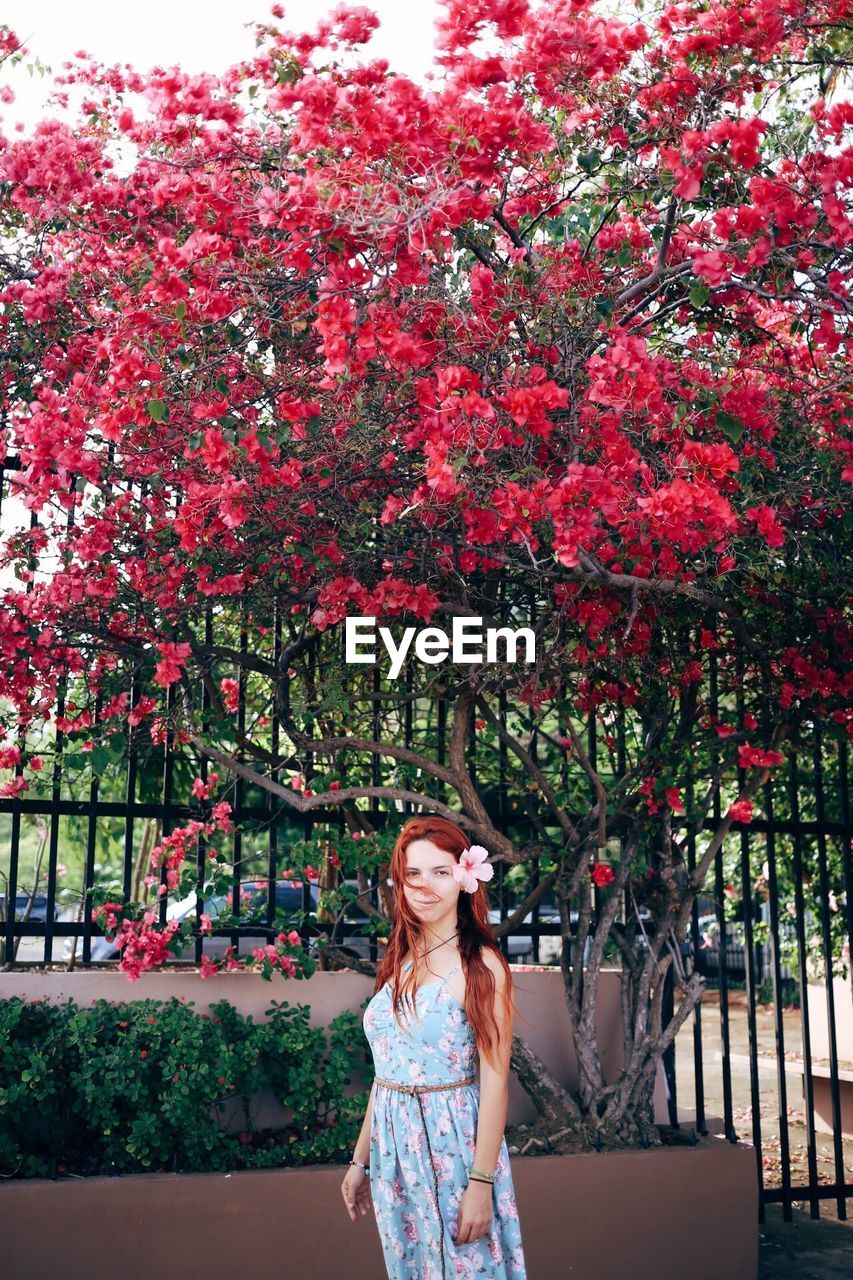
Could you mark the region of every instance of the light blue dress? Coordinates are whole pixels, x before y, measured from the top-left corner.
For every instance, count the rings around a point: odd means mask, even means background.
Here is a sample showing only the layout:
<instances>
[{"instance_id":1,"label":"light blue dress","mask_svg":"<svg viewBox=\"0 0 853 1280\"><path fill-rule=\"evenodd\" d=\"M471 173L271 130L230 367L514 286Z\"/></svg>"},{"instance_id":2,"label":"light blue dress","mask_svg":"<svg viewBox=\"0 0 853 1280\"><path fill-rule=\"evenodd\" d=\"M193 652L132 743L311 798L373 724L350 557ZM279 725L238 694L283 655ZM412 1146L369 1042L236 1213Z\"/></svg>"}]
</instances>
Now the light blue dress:
<instances>
[{"instance_id":1,"label":"light blue dress","mask_svg":"<svg viewBox=\"0 0 853 1280\"><path fill-rule=\"evenodd\" d=\"M389 1280L467 1280L476 1277L492 1280L527 1280L520 1228L506 1143L501 1142L493 1188L493 1217L489 1235L466 1244L455 1245L459 1206L474 1159L479 1101L478 1082L455 1089L415 1095L377 1085L374 1092L369 1165L371 1194ZM389 983L370 999L362 1023L372 1051L376 1076L396 1082L428 1084L444 1083L474 1075L478 1058L475 1034L464 1010L447 986L447 979L461 967L461 963L440 980L422 985L417 992L417 1021L404 1005L399 1014L402 1026L395 1020Z\"/></svg>"}]
</instances>

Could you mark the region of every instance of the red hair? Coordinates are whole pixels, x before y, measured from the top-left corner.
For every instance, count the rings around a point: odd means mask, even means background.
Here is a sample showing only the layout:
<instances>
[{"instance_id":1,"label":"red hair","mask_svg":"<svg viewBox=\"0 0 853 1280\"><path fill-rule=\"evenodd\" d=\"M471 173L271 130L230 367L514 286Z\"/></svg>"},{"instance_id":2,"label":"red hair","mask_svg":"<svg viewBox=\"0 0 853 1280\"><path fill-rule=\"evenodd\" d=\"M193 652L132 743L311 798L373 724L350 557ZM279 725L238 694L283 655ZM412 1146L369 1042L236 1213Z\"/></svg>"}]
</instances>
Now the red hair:
<instances>
[{"instance_id":1,"label":"red hair","mask_svg":"<svg viewBox=\"0 0 853 1280\"><path fill-rule=\"evenodd\" d=\"M439 816L420 816L408 820L399 833L391 856L389 873L395 888L395 917L384 955L377 972L374 995L390 978L394 1013L398 1012L404 998L414 1002L418 987L413 965L401 980L402 962L406 955L414 957L424 932L401 889L407 878L407 848L415 840L428 839L440 849L453 855L457 860L470 843L469 838L454 822ZM481 957L485 949L491 950L505 969L507 981L508 1021L505 1031L510 1032L514 1008L512 980L509 965L494 938L488 914L488 901L484 882L479 881L475 893L460 892L458 902L458 946L466 981L465 1011L476 1035L478 1046L485 1046L485 1055L488 1060L501 1032L494 1016L496 986L494 976Z\"/></svg>"}]
</instances>

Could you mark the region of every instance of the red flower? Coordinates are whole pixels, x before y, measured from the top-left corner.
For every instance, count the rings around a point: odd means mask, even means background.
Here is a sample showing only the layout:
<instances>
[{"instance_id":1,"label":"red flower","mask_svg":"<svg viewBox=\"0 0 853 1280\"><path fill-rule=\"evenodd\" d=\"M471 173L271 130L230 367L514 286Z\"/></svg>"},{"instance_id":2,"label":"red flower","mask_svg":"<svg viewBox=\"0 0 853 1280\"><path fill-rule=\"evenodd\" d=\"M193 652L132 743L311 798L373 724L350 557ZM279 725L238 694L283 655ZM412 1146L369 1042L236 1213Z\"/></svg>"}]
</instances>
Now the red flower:
<instances>
[{"instance_id":1,"label":"red flower","mask_svg":"<svg viewBox=\"0 0 853 1280\"><path fill-rule=\"evenodd\" d=\"M783 763L785 757L778 751L766 751L759 748L751 747L749 743L744 743L739 746L738 752L739 764L741 768L758 767L764 768Z\"/></svg>"},{"instance_id":2,"label":"red flower","mask_svg":"<svg viewBox=\"0 0 853 1280\"><path fill-rule=\"evenodd\" d=\"M161 660L157 665L154 677L155 682L166 687L180 679L184 664L191 651L191 645L187 643L160 642L156 647L161 656Z\"/></svg>"},{"instance_id":3,"label":"red flower","mask_svg":"<svg viewBox=\"0 0 853 1280\"><path fill-rule=\"evenodd\" d=\"M676 787L667 787L665 790L666 801L673 813L679 814L684 812L684 807L680 795L680 790Z\"/></svg>"},{"instance_id":4,"label":"red flower","mask_svg":"<svg viewBox=\"0 0 853 1280\"><path fill-rule=\"evenodd\" d=\"M603 888L613 882L615 878L612 868L608 864L600 863L594 867L590 877L598 888Z\"/></svg>"},{"instance_id":5,"label":"red flower","mask_svg":"<svg viewBox=\"0 0 853 1280\"><path fill-rule=\"evenodd\" d=\"M749 799L740 798L731 804L727 813L734 821L746 824L752 821L753 813L753 802Z\"/></svg>"},{"instance_id":6,"label":"red flower","mask_svg":"<svg viewBox=\"0 0 853 1280\"><path fill-rule=\"evenodd\" d=\"M778 514L764 503L763 505L749 508L746 513L746 517L749 521L754 522L758 531L765 539L770 547L781 547L784 543L784 533L778 521Z\"/></svg>"}]
</instances>

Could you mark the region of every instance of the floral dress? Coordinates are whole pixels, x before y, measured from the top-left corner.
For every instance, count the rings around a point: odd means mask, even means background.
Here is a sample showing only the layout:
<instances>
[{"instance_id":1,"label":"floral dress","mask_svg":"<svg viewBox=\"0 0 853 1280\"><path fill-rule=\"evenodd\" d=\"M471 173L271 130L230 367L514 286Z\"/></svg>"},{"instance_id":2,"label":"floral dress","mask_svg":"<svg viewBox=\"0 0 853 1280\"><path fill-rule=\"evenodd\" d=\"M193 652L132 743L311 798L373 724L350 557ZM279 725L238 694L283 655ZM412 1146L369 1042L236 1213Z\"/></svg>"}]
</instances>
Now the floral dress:
<instances>
[{"instance_id":1,"label":"floral dress","mask_svg":"<svg viewBox=\"0 0 853 1280\"><path fill-rule=\"evenodd\" d=\"M373 1099L369 1166L372 1201L390 1280L452 1280L485 1276L491 1280L527 1280L519 1221L505 1139L501 1142L493 1188L493 1216L488 1236L455 1246L459 1207L474 1158L479 1100L478 1082L450 1090L411 1094L376 1085ZM399 1025L394 1016L389 983L368 1002L363 1021L377 1077L401 1083L440 1084L474 1075L477 1059L476 1036L463 1008L446 984L459 965L439 981L421 985L417 994L418 1022L403 1003Z\"/></svg>"}]
</instances>

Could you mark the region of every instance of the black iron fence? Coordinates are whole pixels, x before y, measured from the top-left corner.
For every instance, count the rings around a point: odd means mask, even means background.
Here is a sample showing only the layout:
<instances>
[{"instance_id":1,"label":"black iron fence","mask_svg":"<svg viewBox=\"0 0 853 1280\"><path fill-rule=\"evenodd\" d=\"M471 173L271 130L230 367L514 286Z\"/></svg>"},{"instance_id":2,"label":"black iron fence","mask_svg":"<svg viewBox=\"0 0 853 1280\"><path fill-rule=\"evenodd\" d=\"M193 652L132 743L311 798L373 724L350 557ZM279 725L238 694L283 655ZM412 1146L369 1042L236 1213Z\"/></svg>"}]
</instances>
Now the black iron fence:
<instances>
[{"instance_id":1,"label":"black iron fence","mask_svg":"<svg viewBox=\"0 0 853 1280\"><path fill-rule=\"evenodd\" d=\"M756 821L737 837L741 846L736 889L748 886L755 842L765 855L765 889L758 905L747 891L741 894L739 920L726 920L726 848L715 858L715 895L697 903L692 926L690 957L717 998L697 1006L692 1019L693 1057L690 1097L698 1132L707 1133L706 1096L721 1098L724 1133L732 1141L745 1136L756 1148L762 1219L766 1203L782 1202L784 1219L791 1220L793 1203L807 1202L812 1217L818 1217L820 1200L836 1200L839 1217L846 1218L846 1201L853 1192L853 994L850 975L849 918L851 876L848 809L842 799L843 822L830 822L821 808L820 759L815 757L816 796L819 819L804 821L799 817L800 777L797 757L790 761L788 782L794 819ZM847 903L829 888L828 851L832 845L840 856ZM669 1060L670 1107L675 1108L676 1086L674 1064ZM790 893L779 891L783 873L791 878ZM846 750L840 749L841 777L846 780ZM773 815L772 797L766 794L767 813Z\"/></svg>"},{"instance_id":2,"label":"black iron fence","mask_svg":"<svg viewBox=\"0 0 853 1280\"><path fill-rule=\"evenodd\" d=\"M823 753L818 729L807 775L800 754L791 758L786 784L789 816L775 816L772 787L765 792L765 816L728 838L717 856L708 892L697 900L683 961L686 974L698 967L715 999L699 1005L664 1060L671 1122L707 1134L710 1119L719 1113L729 1141L744 1137L754 1142L761 1206L780 1201L787 1219L795 1202L806 1202L816 1218L821 1200L833 1199L842 1218L852 1191L853 1048L849 954L850 860L846 748L837 745L836 773L842 784L837 797L840 821L826 816ZM106 963L100 932L81 907L61 909L59 888L67 835L85 836L85 891L98 884L98 833L103 824L117 824L125 830L120 889L132 899L147 852L161 836L191 816L192 808L172 801L169 761L165 759L160 800L143 801L133 795L140 768L132 744L126 764L127 791L123 803L99 801L95 781L85 802L63 798L58 785L50 799L0 800L0 831L8 851L1 905L4 956L21 964ZM340 813L318 811L311 822L294 823L290 812L243 802L234 808L234 824L266 833L266 876L279 886L289 841L323 828L333 837L341 822ZM559 919L547 896L501 945L511 962L556 963L559 958ZM21 874L22 831L40 822L45 868L36 884ZM317 908L316 886L305 880L289 889L286 903L266 894L270 939L276 905L311 912ZM364 919L350 914L339 936L361 956L376 959L376 942L363 936ZM494 885L494 920L504 919L515 904L500 872ZM249 858L245 834L235 830L233 852L238 875L242 864L257 867L257 849ZM260 931L255 925L213 931L226 944ZM846 896L831 889L830 851L840 860ZM306 938L331 927L315 921L303 926ZM671 978L668 984L669 1017L677 997ZM804 786L808 788L810 816L801 814ZM200 960L202 943L199 937L190 961ZM507 814L507 829L525 822ZM5 907L14 894L16 911Z\"/></svg>"}]
</instances>

